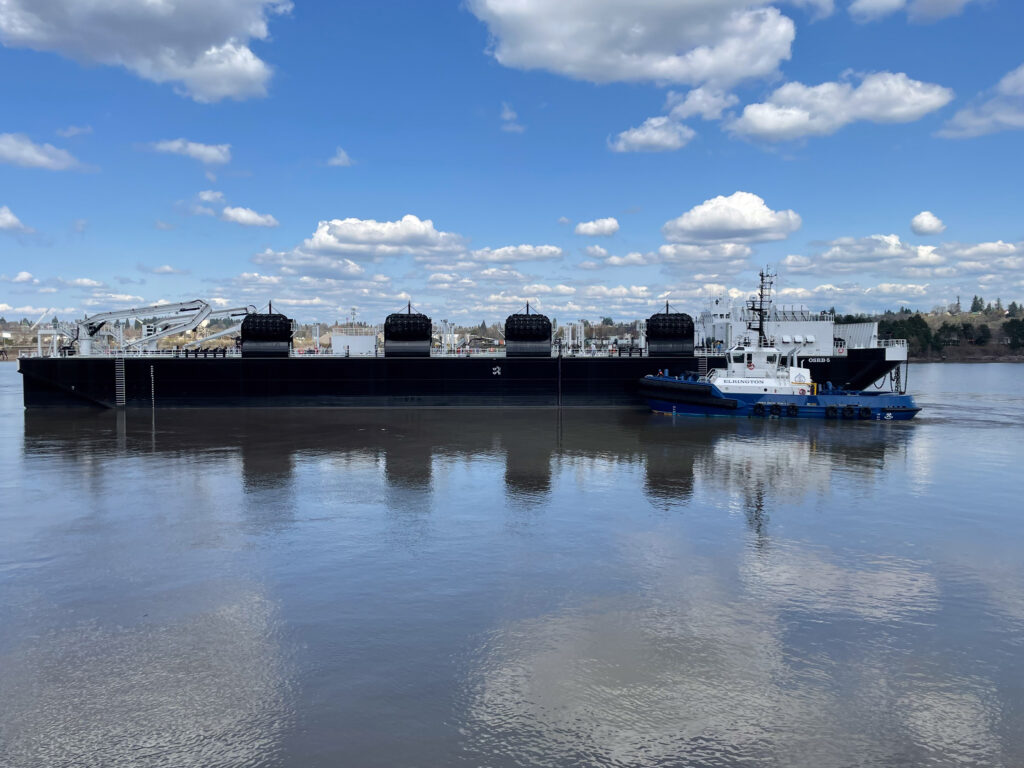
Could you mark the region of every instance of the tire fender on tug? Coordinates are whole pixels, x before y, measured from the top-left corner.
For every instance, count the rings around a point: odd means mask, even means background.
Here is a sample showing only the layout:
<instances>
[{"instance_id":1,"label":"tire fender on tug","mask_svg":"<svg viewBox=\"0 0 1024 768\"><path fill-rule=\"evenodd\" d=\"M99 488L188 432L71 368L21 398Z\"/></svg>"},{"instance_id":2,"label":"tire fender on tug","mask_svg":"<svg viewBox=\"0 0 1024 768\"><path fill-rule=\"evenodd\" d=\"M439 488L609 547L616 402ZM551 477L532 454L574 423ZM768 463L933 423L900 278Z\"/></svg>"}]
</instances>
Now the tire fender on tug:
<instances>
[{"instance_id":1,"label":"tire fender on tug","mask_svg":"<svg viewBox=\"0 0 1024 768\"><path fill-rule=\"evenodd\" d=\"M871 409L866 406L860 408L859 414L861 419L870 419L872 415Z\"/></svg>"},{"instance_id":2,"label":"tire fender on tug","mask_svg":"<svg viewBox=\"0 0 1024 768\"><path fill-rule=\"evenodd\" d=\"M787 406L787 416L794 417L798 416L799 409L796 404L791 404Z\"/></svg>"},{"instance_id":3,"label":"tire fender on tug","mask_svg":"<svg viewBox=\"0 0 1024 768\"><path fill-rule=\"evenodd\" d=\"M753 407L753 412L755 416L764 416L766 412L765 404L758 402Z\"/></svg>"},{"instance_id":4,"label":"tire fender on tug","mask_svg":"<svg viewBox=\"0 0 1024 768\"><path fill-rule=\"evenodd\" d=\"M782 410L781 405L777 403L771 405L770 411L772 416L781 416Z\"/></svg>"},{"instance_id":5,"label":"tire fender on tug","mask_svg":"<svg viewBox=\"0 0 1024 768\"><path fill-rule=\"evenodd\" d=\"M825 412L826 418L836 418L838 415L838 411L837 407L833 405L826 406Z\"/></svg>"},{"instance_id":6,"label":"tire fender on tug","mask_svg":"<svg viewBox=\"0 0 1024 768\"><path fill-rule=\"evenodd\" d=\"M849 419L855 417L855 410L852 405L848 405L843 408L843 417Z\"/></svg>"}]
</instances>

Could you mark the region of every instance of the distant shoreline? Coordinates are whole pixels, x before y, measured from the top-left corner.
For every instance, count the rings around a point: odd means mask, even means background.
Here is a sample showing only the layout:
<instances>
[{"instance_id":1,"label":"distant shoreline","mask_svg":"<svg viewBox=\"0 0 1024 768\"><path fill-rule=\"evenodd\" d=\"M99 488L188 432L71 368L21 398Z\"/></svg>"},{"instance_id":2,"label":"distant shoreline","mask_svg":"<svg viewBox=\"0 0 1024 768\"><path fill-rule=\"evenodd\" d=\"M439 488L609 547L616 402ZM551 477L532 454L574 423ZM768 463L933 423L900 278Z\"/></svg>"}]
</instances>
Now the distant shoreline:
<instances>
[{"instance_id":1,"label":"distant shoreline","mask_svg":"<svg viewBox=\"0 0 1024 768\"><path fill-rule=\"evenodd\" d=\"M999 356L989 355L967 356L960 356L942 355L919 357L910 357L908 362L917 363L993 363L997 362L1016 363L1024 362L1024 355L1020 354L1008 354Z\"/></svg>"}]
</instances>

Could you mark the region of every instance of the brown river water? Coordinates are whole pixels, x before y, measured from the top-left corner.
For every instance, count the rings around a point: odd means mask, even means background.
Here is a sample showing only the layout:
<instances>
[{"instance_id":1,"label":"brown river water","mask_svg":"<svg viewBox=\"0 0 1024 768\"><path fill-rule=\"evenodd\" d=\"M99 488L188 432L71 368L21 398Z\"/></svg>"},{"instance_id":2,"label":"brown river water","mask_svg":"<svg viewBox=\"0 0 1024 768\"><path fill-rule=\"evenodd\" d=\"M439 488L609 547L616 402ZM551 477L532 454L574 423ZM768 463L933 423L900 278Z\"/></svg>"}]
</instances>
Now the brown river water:
<instances>
[{"instance_id":1,"label":"brown river water","mask_svg":"<svg viewBox=\"0 0 1024 768\"><path fill-rule=\"evenodd\" d=\"M0 767L163 766L170 768L246 766L979 766L1024 766L1024 365L912 365L909 384L924 411L909 423L811 423L667 417L629 410L418 411L334 410L23 411L15 365L0 365Z\"/></svg>"}]
</instances>

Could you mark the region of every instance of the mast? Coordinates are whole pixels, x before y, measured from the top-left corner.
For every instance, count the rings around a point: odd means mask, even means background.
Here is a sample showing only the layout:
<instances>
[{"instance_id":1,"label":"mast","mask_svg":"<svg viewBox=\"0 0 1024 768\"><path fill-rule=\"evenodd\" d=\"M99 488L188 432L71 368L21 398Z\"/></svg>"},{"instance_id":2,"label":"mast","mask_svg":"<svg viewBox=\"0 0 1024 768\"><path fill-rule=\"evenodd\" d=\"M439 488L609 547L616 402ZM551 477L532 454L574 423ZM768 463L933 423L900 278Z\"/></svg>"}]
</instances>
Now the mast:
<instances>
[{"instance_id":1,"label":"mast","mask_svg":"<svg viewBox=\"0 0 1024 768\"><path fill-rule=\"evenodd\" d=\"M769 269L762 269L759 273L760 280L758 293L756 297L751 297L748 302L748 307L756 319L748 322L748 329L757 331L759 342L767 342L765 327L769 307L771 303L771 290L775 276Z\"/></svg>"}]
</instances>

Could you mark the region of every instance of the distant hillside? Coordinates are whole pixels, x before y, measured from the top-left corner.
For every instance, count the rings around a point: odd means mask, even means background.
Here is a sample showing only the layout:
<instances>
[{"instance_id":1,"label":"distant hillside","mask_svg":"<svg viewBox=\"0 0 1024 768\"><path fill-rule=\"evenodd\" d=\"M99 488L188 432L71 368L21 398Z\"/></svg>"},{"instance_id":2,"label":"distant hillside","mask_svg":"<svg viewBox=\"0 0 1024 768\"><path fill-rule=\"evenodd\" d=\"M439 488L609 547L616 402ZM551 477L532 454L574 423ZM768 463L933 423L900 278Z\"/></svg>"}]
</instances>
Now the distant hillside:
<instances>
[{"instance_id":1,"label":"distant hillside","mask_svg":"<svg viewBox=\"0 0 1024 768\"><path fill-rule=\"evenodd\" d=\"M878 321L880 338L907 338L911 358L923 360L978 361L1024 358L1024 308L1013 301L1005 310L997 299L996 305L984 303L980 297L974 297L971 311L962 311L957 304L947 309L923 313L904 308L896 312L888 311L880 315L837 315L837 322Z\"/></svg>"}]
</instances>

